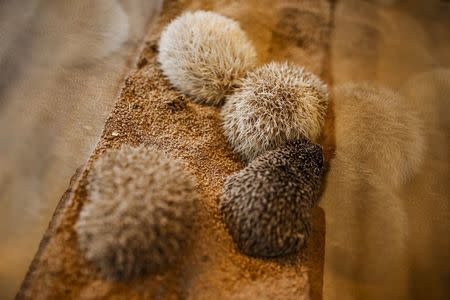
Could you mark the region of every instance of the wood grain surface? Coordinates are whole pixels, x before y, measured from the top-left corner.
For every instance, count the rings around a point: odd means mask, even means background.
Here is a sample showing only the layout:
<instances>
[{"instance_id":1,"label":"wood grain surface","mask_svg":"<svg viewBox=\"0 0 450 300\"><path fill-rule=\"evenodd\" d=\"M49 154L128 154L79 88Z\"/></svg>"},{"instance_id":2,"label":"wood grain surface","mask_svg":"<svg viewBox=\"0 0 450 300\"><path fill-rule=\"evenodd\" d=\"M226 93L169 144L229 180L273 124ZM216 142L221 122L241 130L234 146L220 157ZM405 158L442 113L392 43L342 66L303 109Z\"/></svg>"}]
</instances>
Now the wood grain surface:
<instances>
[{"instance_id":1,"label":"wood grain surface","mask_svg":"<svg viewBox=\"0 0 450 300\"><path fill-rule=\"evenodd\" d=\"M134 0L130 1L88 0L74 1L66 0L58 1L46 0L36 1L19 0L15 1L0 1L0 256L6 259L0 259L0 299L10 299L14 297L32 259L58 202L76 168L85 163L98 141L106 119L114 104L126 73L136 58L137 48L141 43L152 17L158 11L159 1Z\"/></svg>"}]
</instances>

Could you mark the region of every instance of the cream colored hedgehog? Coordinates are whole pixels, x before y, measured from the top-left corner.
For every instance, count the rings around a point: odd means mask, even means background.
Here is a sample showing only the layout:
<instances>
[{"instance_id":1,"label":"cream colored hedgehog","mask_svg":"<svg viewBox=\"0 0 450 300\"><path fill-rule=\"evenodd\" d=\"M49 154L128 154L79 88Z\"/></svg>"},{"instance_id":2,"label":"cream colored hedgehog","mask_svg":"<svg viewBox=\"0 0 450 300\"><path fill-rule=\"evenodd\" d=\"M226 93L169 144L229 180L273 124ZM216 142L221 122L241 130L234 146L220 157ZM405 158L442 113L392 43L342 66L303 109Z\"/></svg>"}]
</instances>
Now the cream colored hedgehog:
<instances>
[{"instance_id":1,"label":"cream colored hedgehog","mask_svg":"<svg viewBox=\"0 0 450 300\"><path fill-rule=\"evenodd\" d=\"M241 77L256 64L256 54L255 49L238 23L228 18L212 12L197 11L195 12L186 12L171 22L163 31L159 43L159 51L158 60L164 75L169 79L170 83L182 92L192 96L196 102L214 105L222 104L225 96L231 92L239 82Z\"/></svg>"},{"instance_id":2,"label":"cream colored hedgehog","mask_svg":"<svg viewBox=\"0 0 450 300\"><path fill-rule=\"evenodd\" d=\"M149 272L157 271L175 260L189 233L197 196L194 179L183 167L182 162L166 157L163 153L143 147L132 147L127 145L117 150L108 150L94 163L88 177L87 193L88 200L82 208L76 228L80 248L84 251L86 258L96 264L102 273L109 277L128 279Z\"/></svg>"},{"instance_id":3,"label":"cream colored hedgehog","mask_svg":"<svg viewBox=\"0 0 450 300\"><path fill-rule=\"evenodd\" d=\"M358 162L355 166L359 169L359 174L367 178L374 185L382 185L397 186L405 181L419 169L424 150L424 139L422 131L422 123L415 112L408 107L406 100L397 93L390 90L366 83L349 83L335 89L334 100L336 152L343 160Z\"/></svg>"},{"instance_id":4,"label":"cream colored hedgehog","mask_svg":"<svg viewBox=\"0 0 450 300\"><path fill-rule=\"evenodd\" d=\"M260 154L292 140L307 138L313 141L317 141L321 133L327 109L328 101L327 87L317 76L296 65L288 63L278 63L272 62L249 72L242 82L242 86L234 93L230 95L222 109L223 126L225 135L235 151L248 160L252 160Z\"/></svg>"}]
</instances>

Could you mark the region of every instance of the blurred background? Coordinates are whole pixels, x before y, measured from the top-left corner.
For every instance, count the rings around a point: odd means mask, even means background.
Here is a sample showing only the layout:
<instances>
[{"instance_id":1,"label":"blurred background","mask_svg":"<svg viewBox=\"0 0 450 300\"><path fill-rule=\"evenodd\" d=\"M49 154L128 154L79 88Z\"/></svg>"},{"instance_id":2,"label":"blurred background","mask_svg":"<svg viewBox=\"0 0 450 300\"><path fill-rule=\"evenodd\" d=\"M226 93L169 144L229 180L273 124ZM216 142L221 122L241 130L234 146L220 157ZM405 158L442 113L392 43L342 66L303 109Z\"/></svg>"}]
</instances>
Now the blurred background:
<instances>
[{"instance_id":1,"label":"blurred background","mask_svg":"<svg viewBox=\"0 0 450 300\"><path fill-rule=\"evenodd\" d=\"M105 119L112 108L123 79L136 57L137 48L145 36L146 30L161 8L161 1L139 0L0 0L0 300L13 298L35 253L57 203L77 168L85 162L98 141ZM368 255L356 259L357 272L343 272L335 260L343 257L326 256L325 264L324 295L326 299L364 299L369 293L376 296L382 286L397 287L391 298L444 299L448 290L444 288L450 282L449 257L450 217L449 209L450 181L449 165L450 155L450 2L441 0L377 0L334 0L334 26L330 42L331 77L335 86L351 82L370 81L402 93L424 120L426 147L423 165L414 180L399 190L369 193L332 193L332 199L323 199L327 219L333 221L357 206L365 217L353 222L343 222L327 229L327 245L345 243L342 248L350 250L364 245ZM373 278L361 278L361 270L373 263L381 267L377 248L397 237L408 241L398 265L408 277L404 282L390 281L387 273L385 282L372 282ZM399 202L401 216L386 220L386 200ZM364 237L357 240L358 244L350 239L333 241L329 237L350 234L356 225ZM385 232L390 238L369 235L375 230ZM369 199L370 205L363 206L360 199ZM367 270L376 272L377 268L370 265ZM400 224L385 227L385 223ZM334 250L326 248L326 254ZM374 188L365 186L364 191Z\"/></svg>"},{"instance_id":2,"label":"blurred background","mask_svg":"<svg viewBox=\"0 0 450 300\"><path fill-rule=\"evenodd\" d=\"M115 101L124 77L133 63L149 24L160 9L161 1L137 0L13 0L0 0L0 258L0 299L13 299L33 257L58 201L64 192L74 171L86 161L97 142L102 130L104 122Z\"/></svg>"},{"instance_id":3,"label":"blurred background","mask_svg":"<svg viewBox=\"0 0 450 300\"><path fill-rule=\"evenodd\" d=\"M381 172L375 169L364 170L361 166L381 164L370 152L353 157L339 151L339 144L336 140L337 154L345 160L334 160L327 178L327 189L319 204L324 208L326 219L326 235L324 273L324 299L449 299L450 295L450 161L450 1L390 0L369 1L342 0L334 2L334 27L330 47L332 77L334 90L350 82L368 81L382 88L390 89L404 97L396 99L408 110L396 112L404 115L411 111L417 115L422 123L422 133L416 137L424 140L421 165L411 180L395 188L388 182L392 175L387 172L383 173L381 182L371 183L367 180L368 174ZM381 132L374 129L372 134L358 138L369 142L390 134L392 138L388 143L402 138L398 132ZM384 163L394 165L398 163L385 156ZM403 160L411 149L404 149ZM404 128L402 132L408 132L409 128ZM378 151L374 146L372 152Z\"/></svg>"}]
</instances>

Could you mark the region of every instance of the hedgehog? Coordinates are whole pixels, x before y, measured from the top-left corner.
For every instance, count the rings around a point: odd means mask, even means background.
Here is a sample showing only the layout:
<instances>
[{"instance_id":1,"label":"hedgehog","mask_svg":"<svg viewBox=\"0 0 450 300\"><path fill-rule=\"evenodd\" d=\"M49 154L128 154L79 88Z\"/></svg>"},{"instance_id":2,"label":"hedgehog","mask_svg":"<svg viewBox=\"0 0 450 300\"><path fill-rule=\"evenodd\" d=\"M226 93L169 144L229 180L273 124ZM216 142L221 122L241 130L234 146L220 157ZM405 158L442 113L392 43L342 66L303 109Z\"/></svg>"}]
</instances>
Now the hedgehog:
<instances>
[{"instance_id":1,"label":"hedgehog","mask_svg":"<svg viewBox=\"0 0 450 300\"><path fill-rule=\"evenodd\" d=\"M319 139L324 122L328 104L328 97L327 86L315 75L307 71L302 67L289 63L279 63L273 62L262 66L248 73L242 81L242 85L232 94L228 98L221 111L224 133L232 147L243 159L250 161L266 151L282 145L289 141L303 138L307 138L314 142Z\"/></svg>"},{"instance_id":2,"label":"hedgehog","mask_svg":"<svg viewBox=\"0 0 450 300\"><path fill-rule=\"evenodd\" d=\"M391 90L368 83L349 83L336 88L334 92L335 136L337 156L344 160L357 162L357 168L359 173L364 175L371 184L386 186L397 187L410 179L419 169L423 156L425 146L422 121L414 110L409 107L408 101L399 94Z\"/></svg>"},{"instance_id":3,"label":"hedgehog","mask_svg":"<svg viewBox=\"0 0 450 300\"><path fill-rule=\"evenodd\" d=\"M185 13L173 20L162 32L159 43L159 53L157 58L163 73L168 79L172 85L183 93L192 96L194 101L198 103L217 106L222 104L226 95L239 85L241 77L256 64L256 51L246 34L237 22L214 12L199 11Z\"/></svg>"},{"instance_id":4,"label":"hedgehog","mask_svg":"<svg viewBox=\"0 0 450 300\"><path fill-rule=\"evenodd\" d=\"M179 255L192 227L192 216L195 211L195 204L198 198L195 181L190 173L184 169L181 161L175 160L154 149L142 146L134 147L126 145L117 150L108 150L95 161L88 175L87 194L88 199L81 211L75 229L78 235L79 248L83 251L87 259L95 264L101 273L110 278L119 279L129 279L152 272L157 272L174 262Z\"/></svg>"},{"instance_id":5,"label":"hedgehog","mask_svg":"<svg viewBox=\"0 0 450 300\"><path fill-rule=\"evenodd\" d=\"M311 228L311 209L318 202L324 167L322 147L305 139L290 141L290 142L273 150L268 151L249 163L247 167L229 176L225 182L219 204L220 211L229 232L239 249L248 255L258 257L274 257L290 254L299 250L306 242L309 236Z\"/></svg>"}]
</instances>

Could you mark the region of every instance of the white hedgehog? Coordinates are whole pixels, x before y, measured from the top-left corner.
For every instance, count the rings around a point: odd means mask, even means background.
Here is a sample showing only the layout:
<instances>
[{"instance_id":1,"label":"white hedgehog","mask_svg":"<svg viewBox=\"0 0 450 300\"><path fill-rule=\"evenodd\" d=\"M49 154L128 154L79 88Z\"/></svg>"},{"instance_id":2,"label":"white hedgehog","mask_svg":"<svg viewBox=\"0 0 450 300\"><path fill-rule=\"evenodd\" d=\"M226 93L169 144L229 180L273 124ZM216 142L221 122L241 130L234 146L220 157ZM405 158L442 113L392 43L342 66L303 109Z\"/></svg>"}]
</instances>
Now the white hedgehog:
<instances>
[{"instance_id":1,"label":"white hedgehog","mask_svg":"<svg viewBox=\"0 0 450 300\"><path fill-rule=\"evenodd\" d=\"M324 122L328 104L327 86L315 75L298 66L288 63L278 63L272 62L249 72L236 92L230 95L222 109L223 126L225 135L232 146L243 158L250 161L262 153L292 140L307 138L313 141L318 141Z\"/></svg>"},{"instance_id":2,"label":"white hedgehog","mask_svg":"<svg viewBox=\"0 0 450 300\"><path fill-rule=\"evenodd\" d=\"M80 248L84 251L86 258L95 263L103 274L109 277L121 279L129 279L145 273L159 270L175 260L189 233L197 197L194 180L179 161L166 157L163 153L140 146L136 148L126 145L117 150L108 150L94 163L88 177L88 200L82 208L76 228Z\"/></svg>"},{"instance_id":3,"label":"white hedgehog","mask_svg":"<svg viewBox=\"0 0 450 300\"><path fill-rule=\"evenodd\" d=\"M171 22L163 31L160 38L158 59L163 73L169 80L171 84L184 93L192 96L196 102L214 105L222 104L226 95L230 93L239 83L239 79L256 64L256 51L244 32L236 21L212 12L197 11L195 12L186 12Z\"/></svg>"},{"instance_id":4,"label":"white hedgehog","mask_svg":"<svg viewBox=\"0 0 450 300\"><path fill-rule=\"evenodd\" d=\"M422 133L422 123L415 112L410 109L404 99L399 94L387 89L364 83L349 83L335 89L334 98L335 129L336 151L338 156L342 159L355 162L360 174L366 176L374 185L385 184L395 187L404 182L417 171L421 162L424 150L424 137Z\"/></svg>"}]
</instances>

